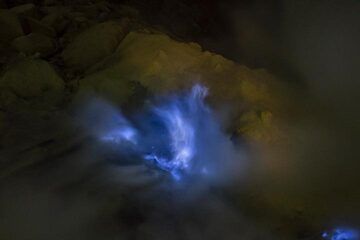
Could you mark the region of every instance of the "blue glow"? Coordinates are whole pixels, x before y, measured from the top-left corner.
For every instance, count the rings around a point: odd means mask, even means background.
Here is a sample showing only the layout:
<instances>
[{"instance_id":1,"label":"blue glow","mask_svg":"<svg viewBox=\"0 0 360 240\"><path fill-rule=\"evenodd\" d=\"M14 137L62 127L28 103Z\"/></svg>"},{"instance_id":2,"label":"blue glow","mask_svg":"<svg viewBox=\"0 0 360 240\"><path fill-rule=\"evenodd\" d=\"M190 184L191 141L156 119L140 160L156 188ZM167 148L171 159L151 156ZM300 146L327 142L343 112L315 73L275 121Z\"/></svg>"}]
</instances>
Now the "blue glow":
<instances>
[{"instance_id":1,"label":"blue glow","mask_svg":"<svg viewBox=\"0 0 360 240\"><path fill-rule=\"evenodd\" d=\"M196 117L199 115L200 111L204 110L204 105L203 101L207 94L207 88L203 87L199 85L195 85L192 89L190 93L183 96L172 96L167 103L153 108L153 110L165 127L169 135L170 158L166 158L159 156L154 152L144 157L147 159L152 157L162 169L172 172L172 175L179 175L179 171L187 172L191 167L192 161L196 153L196 132L195 125Z\"/></svg>"},{"instance_id":2,"label":"blue glow","mask_svg":"<svg viewBox=\"0 0 360 240\"><path fill-rule=\"evenodd\" d=\"M141 111L129 121L119 110L103 101L96 100L91 103L86 116L87 125L101 141L115 146L124 157L129 156L142 158L147 165L153 166L168 173L176 181L183 180L185 175L197 175L209 178L214 176L214 172L219 173L221 168L228 167L229 159L234 159L235 153L230 139L223 134L211 110L205 103L205 98L208 94L208 89L200 85L195 85L190 90L171 95L164 96L154 99L151 105Z\"/></svg>"},{"instance_id":3,"label":"blue glow","mask_svg":"<svg viewBox=\"0 0 360 240\"><path fill-rule=\"evenodd\" d=\"M119 144L124 141L129 142L133 144L136 144L136 132L133 128L126 126L122 126L124 127L119 127L119 128L108 133L101 137L101 140L106 141L113 142Z\"/></svg>"},{"instance_id":4,"label":"blue glow","mask_svg":"<svg viewBox=\"0 0 360 240\"><path fill-rule=\"evenodd\" d=\"M323 238L327 240L359 240L360 238L359 232L357 230L345 228L337 228L333 230L328 232L324 232L322 235Z\"/></svg>"}]
</instances>

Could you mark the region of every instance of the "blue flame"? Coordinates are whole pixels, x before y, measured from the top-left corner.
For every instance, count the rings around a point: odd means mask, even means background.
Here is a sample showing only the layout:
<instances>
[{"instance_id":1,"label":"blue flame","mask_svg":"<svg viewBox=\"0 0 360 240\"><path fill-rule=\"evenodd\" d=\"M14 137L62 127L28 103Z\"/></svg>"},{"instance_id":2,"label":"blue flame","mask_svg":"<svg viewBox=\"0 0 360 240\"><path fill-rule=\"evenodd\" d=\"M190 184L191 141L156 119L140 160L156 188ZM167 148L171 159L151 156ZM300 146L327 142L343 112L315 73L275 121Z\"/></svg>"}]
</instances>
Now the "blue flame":
<instances>
[{"instance_id":1,"label":"blue flame","mask_svg":"<svg viewBox=\"0 0 360 240\"><path fill-rule=\"evenodd\" d=\"M128 142L134 144L138 143L137 142L136 137L136 130L126 125L125 126L121 126L117 129L109 132L105 134L101 138L101 140L115 143L120 144L124 142Z\"/></svg>"},{"instance_id":2,"label":"blue flame","mask_svg":"<svg viewBox=\"0 0 360 240\"><path fill-rule=\"evenodd\" d=\"M345 228L337 228L329 232L324 232L322 235L323 238L327 240L359 240L360 238L359 232L353 229Z\"/></svg>"},{"instance_id":3,"label":"blue flame","mask_svg":"<svg viewBox=\"0 0 360 240\"><path fill-rule=\"evenodd\" d=\"M132 117L130 121L115 108L102 102L93 104L96 107L91 107L90 110L96 117L96 124L92 124L96 134L101 141L114 144L124 153L129 150L147 163L167 172L176 180L182 179L184 175L197 174L210 176L214 169L218 169L213 165L214 159L221 160L223 165L230 156L229 152L229 140L221 131L213 115L211 110L205 103L205 99L208 94L208 89L200 85L194 85L190 91L186 91L171 95L160 97L147 109Z\"/></svg>"},{"instance_id":4,"label":"blue flame","mask_svg":"<svg viewBox=\"0 0 360 240\"><path fill-rule=\"evenodd\" d=\"M192 160L194 159L196 152L196 137L197 133L195 129L197 118L202 111L207 110L203 102L208 92L207 88L196 84L192 89L190 93L183 96L174 96L168 99L167 103L160 106L155 107L152 109L165 127L169 135L169 139L170 157L168 158L161 156L153 152L151 154L145 155L145 159L151 159L155 161L160 168L171 172L176 179L180 179L179 172L185 172L192 168Z\"/></svg>"}]
</instances>

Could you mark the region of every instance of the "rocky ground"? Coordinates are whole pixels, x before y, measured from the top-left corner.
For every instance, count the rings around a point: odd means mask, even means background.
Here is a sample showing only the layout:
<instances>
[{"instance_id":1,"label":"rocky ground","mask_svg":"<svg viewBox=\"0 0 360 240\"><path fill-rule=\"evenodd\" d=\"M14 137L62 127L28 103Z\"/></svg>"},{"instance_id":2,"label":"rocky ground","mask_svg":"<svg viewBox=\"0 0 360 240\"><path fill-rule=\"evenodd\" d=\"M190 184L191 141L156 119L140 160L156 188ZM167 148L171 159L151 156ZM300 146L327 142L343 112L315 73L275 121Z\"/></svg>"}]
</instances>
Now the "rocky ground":
<instances>
[{"instance_id":1,"label":"rocky ground","mask_svg":"<svg viewBox=\"0 0 360 240\"><path fill-rule=\"evenodd\" d=\"M293 166L272 152L281 149L282 157L286 148L295 148L293 138L298 132L285 123L299 114L297 103L290 96L297 96L291 87L278 79L264 69L252 69L212 52L203 50L199 44L180 40L164 27L149 24L135 7L108 1L58 1L54 0L34 1L1 1L0 2L0 61L1 67L0 90L0 175L2 191L0 197L0 239L12 239L224 239L271 239L320 239L322 222L310 220L324 217L321 209L308 211L308 205L313 199L283 196L280 189L268 187L266 182L286 179ZM73 114L86 96L101 96L119 107L131 111L142 105L148 97L190 87L199 81L210 88L209 102L217 112L228 116L224 121L224 129L238 141L246 143L255 159L250 171L254 177L245 183L236 183L225 189L213 191L208 190L191 205L177 207L173 197L161 187L164 183L148 174L144 166L112 166L101 161L106 157L105 151L97 151L93 139L81 130ZM273 157L264 161L262 155L267 153ZM322 206L320 196L315 206ZM274 150L268 146L280 146Z\"/></svg>"}]
</instances>

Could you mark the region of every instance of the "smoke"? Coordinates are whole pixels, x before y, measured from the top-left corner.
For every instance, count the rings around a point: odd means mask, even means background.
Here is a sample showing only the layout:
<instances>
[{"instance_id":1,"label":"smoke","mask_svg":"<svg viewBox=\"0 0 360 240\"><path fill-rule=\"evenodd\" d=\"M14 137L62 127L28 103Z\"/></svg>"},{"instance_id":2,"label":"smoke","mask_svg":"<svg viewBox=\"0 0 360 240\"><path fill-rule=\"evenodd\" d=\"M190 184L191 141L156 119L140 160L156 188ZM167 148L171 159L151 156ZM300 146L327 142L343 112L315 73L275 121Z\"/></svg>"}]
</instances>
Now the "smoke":
<instances>
[{"instance_id":1,"label":"smoke","mask_svg":"<svg viewBox=\"0 0 360 240\"><path fill-rule=\"evenodd\" d=\"M205 181L220 182L230 179L239 173L238 169L245 166L243 154L231 141L229 136L225 135L219 124L215 115L209 106L204 102L209 90L205 86L196 85L190 90L155 98L145 107L132 116L125 117L120 110L103 100L93 99L87 106L81 115L81 121L87 130L99 141L116 149L120 165L122 159L133 159L142 160L143 164L156 168L160 171L166 172L176 181L186 181L194 177Z\"/></svg>"},{"instance_id":2,"label":"smoke","mask_svg":"<svg viewBox=\"0 0 360 240\"><path fill-rule=\"evenodd\" d=\"M46 162L28 170L27 174L13 177L2 182L0 197L0 232L2 239L156 239L239 239L239 235L245 239L271 239L269 234L257 223L246 217L223 196L221 188L226 184L230 184L245 171L233 170L243 168L246 158L234 145L218 123L216 115L206 103L207 89L196 84L192 89L154 98L131 115L122 113L121 109L106 101L95 98L86 102L78 113L78 119L73 124L81 123L83 131L75 128L74 134L93 137L84 137L83 144L74 152Z\"/></svg>"}]
</instances>

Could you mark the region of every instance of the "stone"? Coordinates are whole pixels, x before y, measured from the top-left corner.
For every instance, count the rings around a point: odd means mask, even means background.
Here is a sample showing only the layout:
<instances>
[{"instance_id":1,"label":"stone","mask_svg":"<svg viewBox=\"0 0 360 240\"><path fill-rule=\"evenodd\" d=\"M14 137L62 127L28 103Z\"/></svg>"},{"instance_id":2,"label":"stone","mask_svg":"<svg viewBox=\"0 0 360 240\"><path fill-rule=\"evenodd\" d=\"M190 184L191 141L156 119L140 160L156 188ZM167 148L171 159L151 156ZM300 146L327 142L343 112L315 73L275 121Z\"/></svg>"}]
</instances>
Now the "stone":
<instances>
[{"instance_id":1,"label":"stone","mask_svg":"<svg viewBox=\"0 0 360 240\"><path fill-rule=\"evenodd\" d=\"M62 53L62 57L66 65L71 68L78 70L84 70L94 64L102 60L113 53L120 42L123 39L127 32L126 27L126 23L120 23L112 21L100 23L87 29L79 34L67 45Z\"/></svg>"},{"instance_id":2,"label":"stone","mask_svg":"<svg viewBox=\"0 0 360 240\"><path fill-rule=\"evenodd\" d=\"M60 103L63 99L64 83L63 81L49 63L43 60L31 58L24 58L7 67L0 79L0 108L10 110L18 110L22 106L38 108L44 108L53 107Z\"/></svg>"},{"instance_id":3,"label":"stone","mask_svg":"<svg viewBox=\"0 0 360 240\"><path fill-rule=\"evenodd\" d=\"M202 83L211 89L211 97L219 101L231 101L233 105L239 104L260 105L266 108L272 100L277 98L269 93L271 75L262 70L253 70L241 65L239 65L219 55L207 51L203 51L199 45L194 43L184 43L173 40L168 36L162 33L140 32L130 32L121 43L114 54L100 68L109 68L128 81L138 82L155 94L179 89L190 86L197 82Z\"/></svg>"},{"instance_id":4,"label":"stone","mask_svg":"<svg viewBox=\"0 0 360 240\"><path fill-rule=\"evenodd\" d=\"M192 43L184 43L176 41L164 34L145 31L141 32L130 32L122 41L114 53L101 62L95 65L86 72L87 76L79 80L79 92L88 92L110 100L115 103L120 104L125 103L134 93L133 86L136 82L148 90L150 94L156 95L188 88L196 83L200 83L208 87L210 91L209 100L212 106L220 110L225 106L231 106L230 112L232 129L239 135L248 140L266 143L276 141L282 137L278 123L273 117L280 107L279 102L284 102L277 93L275 85L276 79L263 69L251 69L233 62L219 55L202 50L198 44Z\"/></svg>"},{"instance_id":5,"label":"stone","mask_svg":"<svg viewBox=\"0 0 360 240\"><path fill-rule=\"evenodd\" d=\"M248 140L265 142L268 143L274 141L278 138L278 131L276 131L272 113L269 111L260 111L251 110L242 114L237 124L238 128L236 129L238 134L244 137Z\"/></svg>"},{"instance_id":6,"label":"stone","mask_svg":"<svg viewBox=\"0 0 360 240\"><path fill-rule=\"evenodd\" d=\"M122 76L116 69L110 68L105 70L94 73L84 78L79 81L79 89L78 96L86 96L88 95L99 96L110 101L118 104L122 104L126 102L134 93L134 82L129 81L126 79L122 78Z\"/></svg>"},{"instance_id":7,"label":"stone","mask_svg":"<svg viewBox=\"0 0 360 240\"><path fill-rule=\"evenodd\" d=\"M4 45L8 44L9 43L15 38L20 36L23 35L23 30L20 22L16 14L15 15L12 11L5 9L0 9L0 43Z\"/></svg>"},{"instance_id":8,"label":"stone","mask_svg":"<svg viewBox=\"0 0 360 240\"><path fill-rule=\"evenodd\" d=\"M19 5L12 8L10 10L19 16L24 17L24 16L36 18L38 17L38 13L36 8L34 4L33 3L29 3L27 4Z\"/></svg>"},{"instance_id":9,"label":"stone","mask_svg":"<svg viewBox=\"0 0 360 240\"><path fill-rule=\"evenodd\" d=\"M59 34L63 33L68 25L70 24L70 20L64 16L65 15L61 12L54 12L47 15L41 19L41 22L45 25L51 28L52 28Z\"/></svg>"},{"instance_id":10,"label":"stone","mask_svg":"<svg viewBox=\"0 0 360 240\"><path fill-rule=\"evenodd\" d=\"M266 143L276 141L282 137L279 126L272 115L280 108L279 102L284 102L277 93L275 85L276 79L263 69L252 69L235 63L219 55L207 51L203 51L199 45L194 43L183 43L172 39L165 34L147 31L129 33L123 40L113 54L91 68L87 73L91 73L79 81L80 92L90 92L108 99L120 105L133 95L132 84L137 83L144 87L152 94L156 95L170 92L189 87L196 83L201 83L210 89L209 101L216 108L220 109L228 105L232 107L230 114L233 128L237 134L250 141L255 141Z\"/></svg>"},{"instance_id":11,"label":"stone","mask_svg":"<svg viewBox=\"0 0 360 240\"><path fill-rule=\"evenodd\" d=\"M39 33L31 33L27 35L19 37L13 40L12 45L17 51L24 53L27 55L32 55L36 53L40 53L41 56L45 57L54 52L56 48L56 46L55 41L51 38L47 36L43 35Z\"/></svg>"},{"instance_id":12,"label":"stone","mask_svg":"<svg viewBox=\"0 0 360 240\"><path fill-rule=\"evenodd\" d=\"M75 9L80 12L86 16L88 18L94 18L98 16L99 12L99 8L94 4L90 5L80 6Z\"/></svg>"},{"instance_id":13,"label":"stone","mask_svg":"<svg viewBox=\"0 0 360 240\"><path fill-rule=\"evenodd\" d=\"M56 37L56 31L51 27L43 23L39 20L32 18L29 17L25 19L28 27L29 27L29 31L34 33L38 33L51 37Z\"/></svg>"},{"instance_id":14,"label":"stone","mask_svg":"<svg viewBox=\"0 0 360 240\"><path fill-rule=\"evenodd\" d=\"M137 9L130 6L124 5L118 5L114 10L117 14L121 16L125 16L131 19L138 19L140 15L139 11Z\"/></svg>"}]
</instances>

